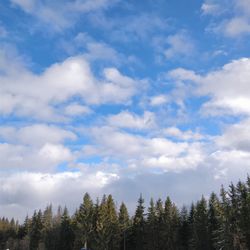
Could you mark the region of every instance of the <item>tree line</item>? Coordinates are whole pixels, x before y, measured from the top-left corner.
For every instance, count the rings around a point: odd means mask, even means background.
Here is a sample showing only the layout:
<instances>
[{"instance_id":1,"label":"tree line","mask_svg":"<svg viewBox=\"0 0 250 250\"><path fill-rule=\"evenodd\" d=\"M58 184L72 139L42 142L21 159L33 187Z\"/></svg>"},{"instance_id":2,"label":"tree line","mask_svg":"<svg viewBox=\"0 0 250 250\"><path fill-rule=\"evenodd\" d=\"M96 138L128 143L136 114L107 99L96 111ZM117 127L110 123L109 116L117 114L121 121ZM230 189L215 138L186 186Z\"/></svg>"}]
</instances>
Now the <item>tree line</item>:
<instances>
[{"instance_id":1,"label":"tree line","mask_svg":"<svg viewBox=\"0 0 250 250\"><path fill-rule=\"evenodd\" d=\"M13 219L0 218L0 250L79 250L84 247L93 250L189 250L245 250L250 249L250 176L244 183L240 181L236 185L231 184L226 191L222 186L219 197L213 192L208 199L202 196L196 203L192 203L189 208L185 206L180 209L173 203L169 197L164 201L159 199L155 202L152 198L146 210L143 199L140 195L134 215L130 217L126 205L122 203L118 210L112 195L104 196L100 200L93 201L88 193L84 195L83 200L76 212L71 217L66 207L59 207L56 213L53 213L52 206L48 205L44 211L35 211L32 217L27 217L21 225Z\"/></svg>"}]
</instances>

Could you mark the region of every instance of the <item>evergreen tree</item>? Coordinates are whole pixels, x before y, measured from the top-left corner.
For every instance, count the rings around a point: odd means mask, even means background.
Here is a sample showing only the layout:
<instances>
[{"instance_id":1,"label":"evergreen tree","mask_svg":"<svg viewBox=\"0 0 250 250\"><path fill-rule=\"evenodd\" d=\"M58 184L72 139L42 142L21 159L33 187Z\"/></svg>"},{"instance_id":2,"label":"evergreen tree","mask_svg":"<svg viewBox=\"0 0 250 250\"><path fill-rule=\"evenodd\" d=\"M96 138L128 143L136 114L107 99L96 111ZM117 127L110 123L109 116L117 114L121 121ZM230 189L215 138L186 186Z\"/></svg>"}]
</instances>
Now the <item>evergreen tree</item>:
<instances>
[{"instance_id":1,"label":"evergreen tree","mask_svg":"<svg viewBox=\"0 0 250 250\"><path fill-rule=\"evenodd\" d=\"M42 223L42 213L40 209L37 214L36 210L33 215L31 224L30 239L30 244L29 246L30 250L37 250L42 239L43 224Z\"/></svg>"},{"instance_id":2,"label":"evergreen tree","mask_svg":"<svg viewBox=\"0 0 250 250\"><path fill-rule=\"evenodd\" d=\"M80 206L75 218L75 233L76 237L75 244L75 248L78 249L84 246L87 248L88 244L94 229L93 221L93 217L94 213L93 203L89 194L87 193L86 192L83 198L83 202Z\"/></svg>"},{"instance_id":3,"label":"evergreen tree","mask_svg":"<svg viewBox=\"0 0 250 250\"><path fill-rule=\"evenodd\" d=\"M165 226L164 235L165 241L164 245L165 245L164 249L173 249L172 234L171 222L172 210L172 203L170 197L167 197L166 202L165 200L164 217L164 228Z\"/></svg>"},{"instance_id":4,"label":"evergreen tree","mask_svg":"<svg viewBox=\"0 0 250 250\"><path fill-rule=\"evenodd\" d=\"M213 250L217 249L217 242L220 237L220 229L222 225L221 214L222 211L219 199L218 198L214 192L213 192L210 197L209 201L208 216L208 229L209 245L209 249Z\"/></svg>"},{"instance_id":5,"label":"evergreen tree","mask_svg":"<svg viewBox=\"0 0 250 250\"><path fill-rule=\"evenodd\" d=\"M46 250L52 250L55 248L54 243L55 240L53 236L52 238L53 232L53 217L52 206L50 203L50 205L46 207L43 213L42 224L43 222L43 239Z\"/></svg>"},{"instance_id":6,"label":"evergreen tree","mask_svg":"<svg viewBox=\"0 0 250 250\"><path fill-rule=\"evenodd\" d=\"M61 221L60 232L59 249L62 250L69 250L73 249L74 241L74 234L72 226L70 217L69 216L67 208L65 206Z\"/></svg>"},{"instance_id":7,"label":"evergreen tree","mask_svg":"<svg viewBox=\"0 0 250 250\"><path fill-rule=\"evenodd\" d=\"M145 208L142 196L140 196L134 217L130 220L126 206L123 202L117 214L115 203L111 195L107 197L104 195L101 202L97 201L94 206L89 194L84 195L83 202L72 218L70 217L66 208L62 211L61 206L53 217L52 210L52 206L47 206L43 213L39 210L38 212L35 211L31 219L27 216L23 224L19 225L14 219L0 218L0 249L27 250L78 250L83 247L87 242L88 249L95 250L122 250L126 249L133 250L220 250L245 250L250 249L250 178L248 177L246 183L238 182L236 186L230 185L227 192L222 186L219 200L215 193L211 194L208 203L203 196L196 204L192 204L189 213L184 206L180 212L170 198L166 198L165 207L160 199L155 203L151 198L146 220L144 212Z\"/></svg>"},{"instance_id":8,"label":"evergreen tree","mask_svg":"<svg viewBox=\"0 0 250 250\"><path fill-rule=\"evenodd\" d=\"M129 238L129 235L128 235L130 227L130 221L128 211L126 205L122 202L119 210L119 214L118 218L120 231L121 232L120 239L120 249L122 249L126 248L126 239Z\"/></svg>"},{"instance_id":9,"label":"evergreen tree","mask_svg":"<svg viewBox=\"0 0 250 250\"><path fill-rule=\"evenodd\" d=\"M201 200L197 202L196 206L196 210L194 214L194 219L195 239L195 248L198 250L204 250L209 249L208 240L208 218L207 207L207 203L206 199L202 196Z\"/></svg>"},{"instance_id":10,"label":"evergreen tree","mask_svg":"<svg viewBox=\"0 0 250 250\"><path fill-rule=\"evenodd\" d=\"M133 220L132 233L132 245L133 249L138 250L144 250L145 248L145 226L144 211L145 209L144 204L144 200L142 197L142 195L141 194L139 200L138 198L138 203Z\"/></svg>"},{"instance_id":11,"label":"evergreen tree","mask_svg":"<svg viewBox=\"0 0 250 250\"><path fill-rule=\"evenodd\" d=\"M107 250L108 248L108 244L107 227L106 228L107 220L107 199L105 194L102 199L101 204L96 206L96 215L95 236L95 243L96 249L100 249Z\"/></svg>"},{"instance_id":12,"label":"evergreen tree","mask_svg":"<svg viewBox=\"0 0 250 250\"><path fill-rule=\"evenodd\" d=\"M188 211L186 207L184 206L183 206L180 214L180 218L179 235L179 244L180 250L188 249L189 235L189 228L188 215Z\"/></svg>"},{"instance_id":13,"label":"evergreen tree","mask_svg":"<svg viewBox=\"0 0 250 250\"><path fill-rule=\"evenodd\" d=\"M163 204L161 199L158 199L156 203L156 208L157 226L157 242L156 249L159 250L164 249L165 243L165 228L164 215L164 211Z\"/></svg>"},{"instance_id":14,"label":"evergreen tree","mask_svg":"<svg viewBox=\"0 0 250 250\"><path fill-rule=\"evenodd\" d=\"M107 249L112 250L119 249L120 237L121 236L120 231L118 217L116 210L115 204L113 199L111 195L109 195L107 199L107 218L106 227L107 235L108 247Z\"/></svg>"},{"instance_id":15,"label":"evergreen tree","mask_svg":"<svg viewBox=\"0 0 250 250\"><path fill-rule=\"evenodd\" d=\"M189 240L188 247L189 245L188 249L196 249L196 239L197 237L195 227L195 218L196 208L194 204L195 203L192 203L190 209L188 218L189 232Z\"/></svg>"},{"instance_id":16,"label":"evergreen tree","mask_svg":"<svg viewBox=\"0 0 250 250\"><path fill-rule=\"evenodd\" d=\"M230 200L227 193L224 188L222 185L220 193L221 199L221 207L222 211L221 216L221 226L218 232L216 244L216 249L221 249L232 250L233 248L233 244L232 237L230 229L231 228L230 219Z\"/></svg>"},{"instance_id":17,"label":"evergreen tree","mask_svg":"<svg viewBox=\"0 0 250 250\"><path fill-rule=\"evenodd\" d=\"M148 209L148 214L146 224L146 235L147 245L147 249L156 249L157 245L157 223L156 208L153 200L151 197L150 204L150 205Z\"/></svg>"}]
</instances>

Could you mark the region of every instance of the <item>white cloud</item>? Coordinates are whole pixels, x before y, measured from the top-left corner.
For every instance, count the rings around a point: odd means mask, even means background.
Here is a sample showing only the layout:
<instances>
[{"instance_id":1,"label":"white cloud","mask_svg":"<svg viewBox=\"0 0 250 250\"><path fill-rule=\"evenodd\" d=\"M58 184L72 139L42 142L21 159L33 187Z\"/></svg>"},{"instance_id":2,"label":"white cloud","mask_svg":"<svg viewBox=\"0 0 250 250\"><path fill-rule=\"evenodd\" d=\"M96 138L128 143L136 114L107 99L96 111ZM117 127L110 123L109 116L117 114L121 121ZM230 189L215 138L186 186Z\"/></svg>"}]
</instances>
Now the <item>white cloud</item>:
<instances>
[{"instance_id":1,"label":"white cloud","mask_svg":"<svg viewBox=\"0 0 250 250\"><path fill-rule=\"evenodd\" d=\"M84 13L88 13L99 10L107 8L114 4L118 0L85 0L63 1L56 1L50 2L52 1L30 0L11 0L13 6L17 6L27 13L37 18L40 22L45 24L49 27L54 29L56 31L62 31L63 29L71 27L75 22L80 14Z\"/></svg>"},{"instance_id":2,"label":"white cloud","mask_svg":"<svg viewBox=\"0 0 250 250\"><path fill-rule=\"evenodd\" d=\"M165 95L156 95L158 96L154 96L150 98L150 105L155 106L157 106L165 104L169 102L169 98Z\"/></svg>"},{"instance_id":3,"label":"white cloud","mask_svg":"<svg viewBox=\"0 0 250 250\"><path fill-rule=\"evenodd\" d=\"M38 155L45 159L47 159L52 162L55 162L57 165L59 161L60 162L68 161L72 159L72 155L69 149L61 145L57 145L49 143L47 143L39 150Z\"/></svg>"},{"instance_id":4,"label":"white cloud","mask_svg":"<svg viewBox=\"0 0 250 250\"><path fill-rule=\"evenodd\" d=\"M250 15L250 4L249 0L237 0L236 2L235 0L236 7L240 9L239 10L246 14L246 15Z\"/></svg>"},{"instance_id":5,"label":"white cloud","mask_svg":"<svg viewBox=\"0 0 250 250\"><path fill-rule=\"evenodd\" d=\"M237 37L237 36L250 33L250 21L243 17L236 17L226 22L223 26L222 24L222 29L223 29L225 34L228 36L233 37Z\"/></svg>"},{"instance_id":6,"label":"white cloud","mask_svg":"<svg viewBox=\"0 0 250 250\"><path fill-rule=\"evenodd\" d=\"M17 169L35 169L38 171L46 171L49 169L55 169L60 163L67 162L72 162L74 159L74 154L70 149L62 144L67 140L76 140L76 135L70 131L60 128L43 124L35 124L33 125L25 126L20 128L5 126L0 127L0 140L3 141L0 145L0 168L5 170L10 169L12 170Z\"/></svg>"},{"instance_id":7,"label":"white cloud","mask_svg":"<svg viewBox=\"0 0 250 250\"><path fill-rule=\"evenodd\" d=\"M223 34L226 36L233 38L237 38L250 33L250 5L248 0L238 0L224 1L220 0L220 1L216 0L212 1L207 0L203 4L201 8L203 14L221 16L219 21L213 21L212 28L211 30L219 34Z\"/></svg>"},{"instance_id":8,"label":"white cloud","mask_svg":"<svg viewBox=\"0 0 250 250\"><path fill-rule=\"evenodd\" d=\"M200 78L194 71L188 70L182 68L178 68L173 70L168 73L168 76L177 80L184 80L199 81L200 79Z\"/></svg>"},{"instance_id":9,"label":"white cloud","mask_svg":"<svg viewBox=\"0 0 250 250\"><path fill-rule=\"evenodd\" d=\"M222 135L217 137L216 139L216 143L219 147L220 149L231 150L244 151L249 153L250 155L250 143L249 139L250 131L250 120L249 119L242 121L239 123L234 124L227 127Z\"/></svg>"},{"instance_id":10,"label":"white cloud","mask_svg":"<svg viewBox=\"0 0 250 250\"><path fill-rule=\"evenodd\" d=\"M61 143L65 140L68 139L72 140L76 139L76 135L70 131L59 128L55 126L51 126L43 124L35 124L33 125L25 126L20 128L10 127L4 126L0 127L0 138L1 138L9 142L18 144L27 145L39 146L43 145L47 143Z\"/></svg>"},{"instance_id":11,"label":"white cloud","mask_svg":"<svg viewBox=\"0 0 250 250\"><path fill-rule=\"evenodd\" d=\"M101 13L96 13L90 16L93 25L103 30L107 30L110 36L110 40L117 41L127 42L129 43L133 41L141 42L150 41L152 40L148 38L154 37L157 32L163 32L169 29L169 24L168 20L160 17L151 13L145 13L147 12L139 14L133 15L124 18L116 17L111 18L108 16Z\"/></svg>"},{"instance_id":12,"label":"white cloud","mask_svg":"<svg viewBox=\"0 0 250 250\"><path fill-rule=\"evenodd\" d=\"M144 112L143 116L139 116L133 113L131 113L127 111L122 111L122 112L116 115L112 115L107 118L107 121L109 125L116 127L124 128L139 129L147 129L152 128L156 126L155 121L155 117L153 113L151 112Z\"/></svg>"},{"instance_id":13,"label":"white cloud","mask_svg":"<svg viewBox=\"0 0 250 250\"><path fill-rule=\"evenodd\" d=\"M237 115L241 114L246 115L250 115L250 91L249 87L250 71L250 58L243 58L238 60L233 61L225 65L221 68L217 70L210 72L203 76L199 75L192 71L188 71L184 69L178 69L173 71L168 75L179 81L189 81L195 85L192 90L191 96L193 94L200 96L207 96L211 99L203 104L203 108L202 110L203 114L208 114L212 115L217 114L228 114Z\"/></svg>"},{"instance_id":14,"label":"white cloud","mask_svg":"<svg viewBox=\"0 0 250 250\"><path fill-rule=\"evenodd\" d=\"M4 208L5 215L14 216L23 220L27 213L32 214L35 209L44 207L48 204L53 203L54 206L62 205L66 204L72 212L77 208L81 201L84 192L89 192L96 195L102 195L100 191L107 185L114 181L119 179L119 176L115 173L110 172L110 173L101 171L101 169L95 172L85 170L78 172L72 172L54 173L24 172L8 174L2 174L0 178L0 209ZM8 214L8 210L5 209L10 209L11 213Z\"/></svg>"},{"instance_id":15,"label":"white cloud","mask_svg":"<svg viewBox=\"0 0 250 250\"><path fill-rule=\"evenodd\" d=\"M209 15L207 14L214 15L218 15L218 11L220 11L220 6L218 4L208 3L203 3L201 7L201 10L204 15Z\"/></svg>"},{"instance_id":16,"label":"white cloud","mask_svg":"<svg viewBox=\"0 0 250 250\"><path fill-rule=\"evenodd\" d=\"M92 112L90 108L86 106L80 105L76 103L72 103L70 104L65 107L65 114L71 116L77 116L90 114Z\"/></svg>"},{"instance_id":17,"label":"white cloud","mask_svg":"<svg viewBox=\"0 0 250 250\"><path fill-rule=\"evenodd\" d=\"M187 32L179 32L179 33L167 37L167 43L169 46L169 48L164 51L164 54L167 59L169 59L173 58L177 56L189 56L193 54L195 48L194 43L186 33Z\"/></svg>"},{"instance_id":18,"label":"white cloud","mask_svg":"<svg viewBox=\"0 0 250 250\"><path fill-rule=\"evenodd\" d=\"M11 170L13 171L19 169L32 170L30 169L41 171L55 170L58 165L66 161L72 161L74 158L73 153L69 149L64 146L60 144L46 144L39 147L35 147L23 145L18 145L6 143L0 143L0 166L1 170Z\"/></svg>"},{"instance_id":19,"label":"white cloud","mask_svg":"<svg viewBox=\"0 0 250 250\"><path fill-rule=\"evenodd\" d=\"M196 132L190 131L192 130L183 131L179 129L176 127L170 127L163 130L165 135L179 139L184 140L199 140L204 139L204 136L201 134Z\"/></svg>"},{"instance_id":20,"label":"white cloud","mask_svg":"<svg viewBox=\"0 0 250 250\"><path fill-rule=\"evenodd\" d=\"M118 65L122 62L126 63L129 58L129 56L118 53L114 48L110 47L107 43L95 40L94 38L90 36L86 33L80 32L71 40L67 39L68 40L63 40L59 43L64 51L65 52L70 55L75 55L79 53L79 50L82 51L84 50L83 54L84 58L88 61L103 61L117 65Z\"/></svg>"},{"instance_id":21,"label":"white cloud","mask_svg":"<svg viewBox=\"0 0 250 250\"><path fill-rule=\"evenodd\" d=\"M88 132L93 139L93 145L86 148L83 152L87 154L91 153L112 159L120 159L131 167L141 168L144 169L145 167L162 169L164 171L183 171L181 170L196 168L203 158L203 153L202 144L198 143L182 142L174 142L162 137L151 137L149 138L137 135L122 132L110 127L100 127L96 128L93 128Z\"/></svg>"},{"instance_id":22,"label":"white cloud","mask_svg":"<svg viewBox=\"0 0 250 250\"><path fill-rule=\"evenodd\" d=\"M84 103L91 104L114 103L127 103L136 92L137 84L135 80L123 75L116 68L106 68L103 72L103 79L97 79L93 74L87 61L80 55L75 57L71 57L60 63L53 64L42 73L38 75L31 72L19 64L13 64L9 59L5 59L0 66L5 64L1 69L5 74L0 75L0 113L6 115L14 113L19 116L30 116L34 118L48 120L64 120L65 118L61 113L56 110L55 106L67 101L71 98L77 96L81 98ZM6 65L11 65L7 69Z\"/></svg>"}]
</instances>

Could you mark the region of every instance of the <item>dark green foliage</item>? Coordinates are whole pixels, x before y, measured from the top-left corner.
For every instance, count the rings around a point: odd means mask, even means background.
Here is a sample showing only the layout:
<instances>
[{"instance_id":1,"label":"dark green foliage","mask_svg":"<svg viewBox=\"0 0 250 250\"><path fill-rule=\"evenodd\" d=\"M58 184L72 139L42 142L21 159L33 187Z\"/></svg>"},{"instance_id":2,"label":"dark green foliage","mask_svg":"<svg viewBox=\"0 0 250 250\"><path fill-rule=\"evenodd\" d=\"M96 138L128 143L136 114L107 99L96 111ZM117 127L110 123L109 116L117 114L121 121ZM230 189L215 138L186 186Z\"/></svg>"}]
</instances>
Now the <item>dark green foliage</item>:
<instances>
[{"instance_id":1,"label":"dark green foliage","mask_svg":"<svg viewBox=\"0 0 250 250\"><path fill-rule=\"evenodd\" d=\"M80 249L83 245L87 246L88 243L90 239L94 229L93 221L94 211L93 203L88 193L86 193L83 198L83 202L80 206L79 210L76 212L74 220L75 236L75 249Z\"/></svg>"},{"instance_id":2,"label":"dark green foliage","mask_svg":"<svg viewBox=\"0 0 250 250\"><path fill-rule=\"evenodd\" d=\"M60 206L54 215L51 204L42 211L35 212L31 218L27 216L21 225L13 219L0 218L0 250L10 249L15 250L78 250L84 247L93 250L195 250L245 250L250 249L250 178L248 177L246 183L238 182L236 186L231 184L227 192L222 186L219 198L215 193L211 194L208 202L203 196L196 204L192 203L190 209L183 207L180 211L168 196L164 204L160 199L155 202L151 198L149 208L145 211L144 200L140 195L134 216L130 218L126 205L122 203L118 212L112 196L103 196L102 201L97 200L95 205L87 192L84 196L82 203L73 216L70 216L66 207L63 211Z\"/></svg>"},{"instance_id":3,"label":"dark green foliage","mask_svg":"<svg viewBox=\"0 0 250 250\"><path fill-rule=\"evenodd\" d=\"M42 213L40 209L38 213L35 211L33 216L32 219L30 233L30 242L29 246L30 250L37 250L40 244L42 239L43 228L42 219Z\"/></svg>"},{"instance_id":4,"label":"dark green foliage","mask_svg":"<svg viewBox=\"0 0 250 250\"><path fill-rule=\"evenodd\" d=\"M74 234L70 217L69 216L67 208L65 207L62 217L61 222L60 230L59 245L59 249L62 250L68 250L73 248L74 244Z\"/></svg>"},{"instance_id":5,"label":"dark green foliage","mask_svg":"<svg viewBox=\"0 0 250 250\"><path fill-rule=\"evenodd\" d=\"M146 224L144 216L145 210L144 204L144 200L142 197L142 195L141 194L139 200L138 198L138 203L133 220L132 231L132 245L131 247L136 250L144 250L145 248L145 226Z\"/></svg>"}]
</instances>

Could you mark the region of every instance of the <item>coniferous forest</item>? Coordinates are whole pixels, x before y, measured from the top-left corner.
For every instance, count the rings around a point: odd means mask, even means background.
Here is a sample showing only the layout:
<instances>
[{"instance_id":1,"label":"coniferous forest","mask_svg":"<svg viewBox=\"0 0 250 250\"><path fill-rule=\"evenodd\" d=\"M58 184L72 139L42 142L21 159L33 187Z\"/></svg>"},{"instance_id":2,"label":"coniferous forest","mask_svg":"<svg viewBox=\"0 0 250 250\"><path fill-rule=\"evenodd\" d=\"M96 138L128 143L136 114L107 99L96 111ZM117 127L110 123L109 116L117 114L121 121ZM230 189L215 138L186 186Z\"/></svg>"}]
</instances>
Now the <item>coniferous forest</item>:
<instances>
[{"instance_id":1,"label":"coniferous forest","mask_svg":"<svg viewBox=\"0 0 250 250\"><path fill-rule=\"evenodd\" d=\"M53 214L51 204L43 211L35 211L32 217L27 217L21 225L13 219L1 218L0 223L0 249L21 250L79 250L84 247L93 250L159 250L186 249L209 250L217 249L230 250L241 250L250 249L250 176L246 182L238 182L236 186L232 183L227 189L221 188L219 197L213 192L208 199L203 198L187 207L178 208L168 196L166 200L157 199L157 201L151 200L148 208L146 209L142 196L139 197L135 214L130 218L126 205L122 203L118 209L111 195L103 196L101 200L93 201L87 192L84 196L82 202L72 217L66 208L58 207L57 212Z\"/></svg>"}]
</instances>

